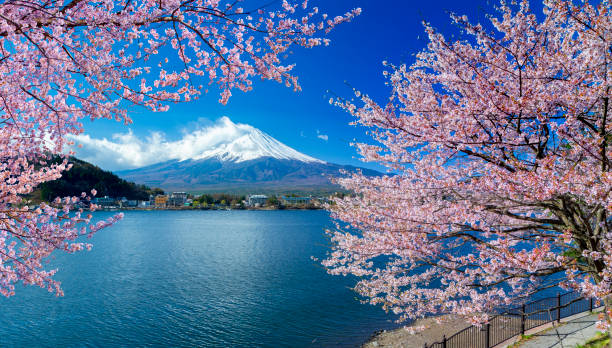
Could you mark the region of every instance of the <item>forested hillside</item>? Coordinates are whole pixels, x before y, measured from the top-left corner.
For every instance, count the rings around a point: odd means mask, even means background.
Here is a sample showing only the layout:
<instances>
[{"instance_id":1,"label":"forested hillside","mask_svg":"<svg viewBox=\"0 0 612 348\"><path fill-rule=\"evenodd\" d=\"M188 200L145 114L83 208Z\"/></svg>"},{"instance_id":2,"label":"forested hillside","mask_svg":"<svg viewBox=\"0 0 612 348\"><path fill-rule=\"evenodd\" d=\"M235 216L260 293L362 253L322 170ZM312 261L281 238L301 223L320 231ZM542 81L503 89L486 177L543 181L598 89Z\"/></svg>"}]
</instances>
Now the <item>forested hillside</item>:
<instances>
[{"instance_id":1,"label":"forested hillside","mask_svg":"<svg viewBox=\"0 0 612 348\"><path fill-rule=\"evenodd\" d=\"M71 169L63 173L60 179L53 181L42 183L33 195L36 198L47 201L53 200L55 197L78 196L83 192L89 193L94 188L97 192L97 197L109 196L112 197L125 197L129 199L140 200L147 200L152 190L148 187L144 185L138 185L120 178L111 172L103 170L92 164L70 156L69 162L73 165ZM59 157L52 161L56 162L62 161Z\"/></svg>"}]
</instances>

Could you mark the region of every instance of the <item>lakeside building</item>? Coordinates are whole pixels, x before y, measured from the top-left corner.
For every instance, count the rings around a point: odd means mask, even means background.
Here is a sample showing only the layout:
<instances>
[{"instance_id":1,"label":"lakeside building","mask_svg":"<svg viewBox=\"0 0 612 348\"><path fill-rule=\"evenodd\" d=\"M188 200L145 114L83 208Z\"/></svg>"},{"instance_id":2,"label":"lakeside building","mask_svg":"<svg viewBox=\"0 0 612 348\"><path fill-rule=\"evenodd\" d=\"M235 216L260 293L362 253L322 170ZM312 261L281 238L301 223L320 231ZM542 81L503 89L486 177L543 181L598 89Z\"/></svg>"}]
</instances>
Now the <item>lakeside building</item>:
<instances>
[{"instance_id":1,"label":"lakeside building","mask_svg":"<svg viewBox=\"0 0 612 348\"><path fill-rule=\"evenodd\" d=\"M168 196L166 195L156 195L154 199L154 203L155 207L166 207L168 204Z\"/></svg>"},{"instance_id":2,"label":"lakeside building","mask_svg":"<svg viewBox=\"0 0 612 348\"><path fill-rule=\"evenodd\" d=\"M170 196L168 201L167 204L171 206L184 206L187 201L189 195L185 192L173 192Z\"/></svg>"},{"instance_id":3,"label":"lakeside building","mask_svg":"<svg viewBox=\"0 0 612 348\"><path fill-rule=\"evenodd\" d=\"M137 207L139 202L140 201L134 200L129 200L125 197L123 197L119 202L119 207L123 208L128 207Z\"/></svg>"},{"instance_id":4,"label":"lakeside building","mask_svg":"<svg viewBox=\"0 0 612 348\"><path fill-rule=\"evenodd\" d=\"M154 206L155 204L155 199L156 195L150 194L149 197L149 205Z\"/></svg>"},{"instance_id":5,"label":"lakeside building","mask_svg":"<svg viewBox=\"0 0 612 348\"><path fill-rule=\"evenodd\" d=\"M252 207L257 207L265 205L268 199L268 196L259 194L260 195L249 195L248 198L248 205Z\"/></svg>"},{"instance_id":6,"label":"lakeside building","mask_svg":"<svg viewBox=\"0 0 612 348\"><path fill-rule=\"evenodd\" d=\"M107 197L109 196L105 196L103 197L97 197L93 199L93 203L101 207L113 207L117 206L117 204L115 198Z\"/></svg>"},{"instance_id":7,"label":"lakeside building","mask_svg":"<svg viewBox=\"0 0 612 348\"><path fill-rule=\"evenodd\" d=\"M295 197L281 196L281 202L285 205L302 205L300 204L306 205L311 203L312 202L312 198L311 196L305 197Z\"/></svg>"}]
</instances>

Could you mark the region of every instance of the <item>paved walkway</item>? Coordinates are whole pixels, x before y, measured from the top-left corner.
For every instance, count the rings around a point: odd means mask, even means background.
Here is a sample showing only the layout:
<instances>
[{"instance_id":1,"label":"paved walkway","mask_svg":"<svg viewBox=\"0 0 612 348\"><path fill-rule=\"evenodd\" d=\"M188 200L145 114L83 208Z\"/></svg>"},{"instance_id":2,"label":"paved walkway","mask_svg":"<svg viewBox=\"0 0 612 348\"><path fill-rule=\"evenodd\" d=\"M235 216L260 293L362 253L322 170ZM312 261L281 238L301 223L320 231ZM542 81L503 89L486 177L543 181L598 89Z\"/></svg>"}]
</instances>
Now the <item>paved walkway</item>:
<instances>
[{"instance_id":1,"label":"paved walkway","mask_svg":"<svg viewBox=\"0 0 612 348\"><path fill-rule=\"evenodd\" d=\"M534 334L532 338L526 341L519 346L522 348L573 348L579 344L583 344L588 340L596 335L597 331L595 325L599 314L590 314L569 321L565 323L557 324L553 327L543 332Z\"/></svg>"}]
</instances>

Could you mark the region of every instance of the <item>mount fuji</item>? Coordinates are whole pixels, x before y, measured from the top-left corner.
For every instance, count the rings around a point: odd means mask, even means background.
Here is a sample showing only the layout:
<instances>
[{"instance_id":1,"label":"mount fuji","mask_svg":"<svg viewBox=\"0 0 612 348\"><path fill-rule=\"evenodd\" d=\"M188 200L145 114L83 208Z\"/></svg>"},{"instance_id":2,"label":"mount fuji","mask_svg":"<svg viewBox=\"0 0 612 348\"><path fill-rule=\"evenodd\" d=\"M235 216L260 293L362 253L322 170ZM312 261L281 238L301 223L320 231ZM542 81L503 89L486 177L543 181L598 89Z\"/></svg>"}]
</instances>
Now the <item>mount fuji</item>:
<instances>
[{"instance_id":1,"label":"mount fuji","mask_svg":"<svg viewBox=\"0 0 612 348\"><path fill-rule=\"evenodd\" d=\"M229 135L212 146L198 153L191 154L189 158L172 159L135 169L114 172L124 179L154 187L160 187L166 190L197 192L290 192L336 191L340 188L331 182L329 178L339 176L342 169L350 173L360 169L365 175L377 176L382 174L373 170L325 162L302 153L280 142L269 135L251 126L234 124L229 118L222 118L223 126L230 129Z\"/></svg>"}]
</instances>

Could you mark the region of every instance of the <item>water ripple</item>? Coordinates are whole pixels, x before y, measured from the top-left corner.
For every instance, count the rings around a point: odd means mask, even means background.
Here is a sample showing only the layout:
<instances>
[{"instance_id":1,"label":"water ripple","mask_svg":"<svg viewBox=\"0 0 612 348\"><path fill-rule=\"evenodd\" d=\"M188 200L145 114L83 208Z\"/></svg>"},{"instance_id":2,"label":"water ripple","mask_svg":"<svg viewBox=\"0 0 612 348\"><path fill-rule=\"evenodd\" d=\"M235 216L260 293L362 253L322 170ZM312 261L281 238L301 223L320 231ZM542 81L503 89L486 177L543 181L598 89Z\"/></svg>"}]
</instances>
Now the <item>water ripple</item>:
<instances>
[{"instance_id":1,"label":"water ripple","mask_svg":"<svg viewBox=\"0 0 612 348\"><path fill-rule=\"evenodd\" d=\"M328 250L324 229L331 225L327 213L319 211L160 211L156 212L129 212L121 223L94 236L92 252L73 255L58 255L50 264L60 268L58 275L66 295L58 299L38 288L18 287L16 297L3 299L0 317L0 346L41 346L175 346L220 347L347 347L359 345L376 329L395 327L381 309L358 303L350 288L355 279L329 276L310 256L323 257ZM95 218L104 218L108 213L100 212Z\"/></svg>"}]
</instances>

